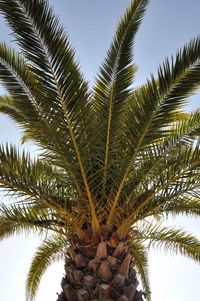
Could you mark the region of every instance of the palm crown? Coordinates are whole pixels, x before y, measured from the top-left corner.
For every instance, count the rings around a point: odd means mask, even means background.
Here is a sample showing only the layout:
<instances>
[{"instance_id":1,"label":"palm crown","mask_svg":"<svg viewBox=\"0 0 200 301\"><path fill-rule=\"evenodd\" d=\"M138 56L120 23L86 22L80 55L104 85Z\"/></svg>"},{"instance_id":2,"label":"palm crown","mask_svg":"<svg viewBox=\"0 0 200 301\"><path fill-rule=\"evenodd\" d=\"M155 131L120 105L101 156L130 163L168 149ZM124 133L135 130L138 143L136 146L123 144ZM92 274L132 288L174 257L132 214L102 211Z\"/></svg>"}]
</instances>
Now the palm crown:
<instances>
[{"instance_id":1,"label":"palm crown","mask_svg":"<svg viewBox=\"0 0 200 301\"><path fill-rule=\"evenodd\" d=\"M86 227L94 235L102 232L102 224L110 231L115 231L120 239L128 238L138 271L148 298L150 294L147 267L148 246L153 244L165 247L190 257L196 261L200 262L200 243L194 236L179 229L170 228L162 225L159 216L164 218L171 214L184 214L198 216L200 212L199 193L200 151L199 147L200 113L184 114L182 110L189 96L195 92L200 82L200 37L194 39L177 52L176 56L171 59L166 59L158 68L157 76L153 76L140 87L134 87L133 81L137 68L133 60L133 50L134 40L149 0L133 0L119 23L112 43L100 70L94 87L89 89L76 61L74 52L63 29L46 1L42 0L0 0L0 10L9 25L18 44L20 54L4 43L0 43L0 78L8 93L0 97L0 111L18 123L23 131L22 143L31 140L39 147L39 155L34 159L26 152L22 152L15 147L7 145L0 148L0 186L19 201L9 205L0 204L0 235L2 239L22 231L35 231L48 236L35 254L27 279L27 295L34 297L41 277L48 265L60 256L68 245L78 239L83 239Z\"/></svg>"}]
</instances>

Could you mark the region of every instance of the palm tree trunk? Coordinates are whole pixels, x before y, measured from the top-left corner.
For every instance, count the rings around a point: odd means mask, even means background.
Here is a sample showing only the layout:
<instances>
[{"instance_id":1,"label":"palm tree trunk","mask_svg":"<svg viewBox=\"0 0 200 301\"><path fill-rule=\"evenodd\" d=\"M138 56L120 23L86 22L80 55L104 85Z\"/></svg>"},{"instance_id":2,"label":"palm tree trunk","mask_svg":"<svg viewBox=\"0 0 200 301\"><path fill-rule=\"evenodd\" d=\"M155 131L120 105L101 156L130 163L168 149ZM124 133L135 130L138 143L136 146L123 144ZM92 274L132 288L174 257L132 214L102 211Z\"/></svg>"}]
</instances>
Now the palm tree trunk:
<instances>
[{"instance_id":1,"label":"palm tree trunk","mask_svg":"<svg viewBox=\"0 0 200 301\"><path fill-rule=\"evenodd\" d=\"M115 231L114 232L102 231L100 235L92 235L88 230L83 233L85 237L81 240L77 240L71 244L66 254L65 267L66 276L61 281L62 292L58 297L57 301L95 301L99 300L116 301L143 301L142 292L137 291L138 283L135 271L133 267L133 257L131 254L131 248L129 247L128 240L120 241Z\"/></svg>"}]
</instances>

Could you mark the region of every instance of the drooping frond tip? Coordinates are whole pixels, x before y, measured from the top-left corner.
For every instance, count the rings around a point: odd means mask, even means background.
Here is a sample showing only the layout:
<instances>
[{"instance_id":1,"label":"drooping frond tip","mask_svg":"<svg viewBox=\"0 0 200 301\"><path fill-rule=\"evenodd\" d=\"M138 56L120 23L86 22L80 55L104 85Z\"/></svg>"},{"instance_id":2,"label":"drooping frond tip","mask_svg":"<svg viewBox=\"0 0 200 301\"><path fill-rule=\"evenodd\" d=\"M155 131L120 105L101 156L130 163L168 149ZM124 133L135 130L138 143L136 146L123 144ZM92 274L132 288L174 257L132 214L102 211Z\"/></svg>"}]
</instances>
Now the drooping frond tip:
<instances>
[{"instance_id":1,"label":"drooping frond tip","mask_svg":"<svg viewBox=\"0 0 200 301\"><path fill-rule=\"evenodd\" d=\"M51 264L59 259L64 257L63 255L64 250L66 247L66 241L64 237L60 236L55 236L49 238L43 242L36 252L33 258L29 271L27 278L26 285L26 292L27 300L32 300L35 298L41 278L48 267Z\"/></svg>"}]
</instances>

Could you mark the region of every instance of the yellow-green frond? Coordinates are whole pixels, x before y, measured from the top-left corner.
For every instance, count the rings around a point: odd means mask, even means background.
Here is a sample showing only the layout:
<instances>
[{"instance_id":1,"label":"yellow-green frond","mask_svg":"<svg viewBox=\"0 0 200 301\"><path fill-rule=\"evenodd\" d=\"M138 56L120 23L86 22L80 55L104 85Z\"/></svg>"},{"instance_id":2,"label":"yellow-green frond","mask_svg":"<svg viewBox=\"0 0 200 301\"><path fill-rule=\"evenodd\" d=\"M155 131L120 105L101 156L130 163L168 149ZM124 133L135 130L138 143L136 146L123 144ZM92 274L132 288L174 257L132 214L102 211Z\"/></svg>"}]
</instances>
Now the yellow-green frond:
<instances>
[{"instance_id":1,"label":"yellow-green frond","mask_svg":"<svg viewBox=\"0 0 200 301\"><path fill-rule=\"evenodd\" d=\"M152 225L148 224L142 231L140 231L141 235L144 240L149 241L149 246L157 248L161 248L165 251L168 252L182 255L192 259L200 264L200 241L193 235L186 232L182 230L165 226L159 225L161 224L156 225Z\"/></svg>"},{"instance_id":2,"label":"yellow-green frond","mask_svg":"<svg viewBox=\"0 0 200 301\"><path fill-rule=\"evenodd\" d=\"M27 276L26 285L26 292L27 300L33 300L35 297L42 277L49 265L58 260L62 258L64 258L64 253L65 249L67 246L67 242L65 237L60 235L58 236L52 236L44 241L41 245L37 250L34 256Z\"/></svg>"},{"instance_id":3,"label":"yellow-green frond","mask_svg":"<svg viewBox=\"0 0 200 301\"><path fill-rule=\"evenodd\" d=\"M151 299L151 295L149 279L148 268L148 255L146 249L146 248L139 240L135 239L134 240L134 235L132 240L131 238L131 251L134 257L134 264L140 277L142 284L144 292L146 296L147 301L150 301Z\"/></svg>"}]
</instances>

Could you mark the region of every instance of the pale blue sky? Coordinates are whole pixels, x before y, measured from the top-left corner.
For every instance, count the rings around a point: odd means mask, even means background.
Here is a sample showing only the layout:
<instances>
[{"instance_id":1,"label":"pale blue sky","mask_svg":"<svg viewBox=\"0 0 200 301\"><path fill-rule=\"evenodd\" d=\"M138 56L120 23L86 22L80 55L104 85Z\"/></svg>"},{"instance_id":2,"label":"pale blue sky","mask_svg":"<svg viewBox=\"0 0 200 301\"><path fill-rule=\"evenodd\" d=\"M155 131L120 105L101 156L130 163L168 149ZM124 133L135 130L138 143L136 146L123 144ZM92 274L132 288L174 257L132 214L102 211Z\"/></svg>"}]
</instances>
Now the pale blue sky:
<instances>
[{"instance_id":1,"label":"pale blue sky","mask_svg":"<svg viewBox=\"0 0 200 301\"><path fill-rule=\"evenodd\" d=\"M167 56L174 54L179 47L200 33L200 0L152 0L137 38L135 48L135 60L139 68L136 84L140 84L149 76L150 72L155 72L158 64ZM75 48L84 73L90 82L93 82L99 66L111 41L115 26L119 17L130 1L124 0L50 0L54 7L69 35L71 42ZM150 277L152 284L152 301L177 301L200 300L199 291L200 267L189 260L178 256L164 256L157 252L150 252ZM35 248L40 241L32 237L19 237L3 241L0 246L0 299L6 301L25 301L24 292L25 275ZM63 273L62 262L50 268L43 280L36 301L46 300L51 301L56 301L56 291L60 291L60 281ZM0 116L0 143L5 141L18 143L20 135L16 126L4 117ZM200 237L200 220L180 218L173 221L174 224L181 226ZM4 24L1 19L0 32L0 40L5 41L11 40ZM200 104L198 95L191 102L188 108L192 110Z\"/></svg>"}]
</instances>

